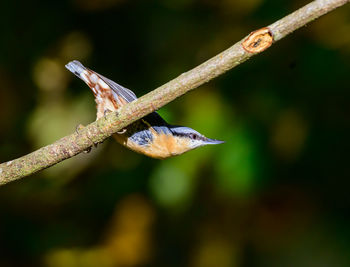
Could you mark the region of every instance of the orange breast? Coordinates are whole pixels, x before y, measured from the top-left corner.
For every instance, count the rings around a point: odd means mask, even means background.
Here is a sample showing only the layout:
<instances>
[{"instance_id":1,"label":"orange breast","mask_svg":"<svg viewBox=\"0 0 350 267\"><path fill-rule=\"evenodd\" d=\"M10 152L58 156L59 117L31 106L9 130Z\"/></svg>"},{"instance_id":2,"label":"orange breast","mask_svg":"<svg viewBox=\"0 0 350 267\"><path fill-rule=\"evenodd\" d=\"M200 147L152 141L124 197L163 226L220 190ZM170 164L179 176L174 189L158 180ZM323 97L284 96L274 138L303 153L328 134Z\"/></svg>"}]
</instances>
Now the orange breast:
<instances>
[{"instance_id":1,"label":"orange breast","mask_svg":"<svg viewBox=\"0 0 350 267\"><path fill-rule=\"evenodd\" d=\"M134 142L125 135L117 134L112 135L118 142L132 150L150 157L159 159L163 159L177 155L181 154L191 149L189 145L190 145L188 140L184 138L178 138L171 135L167 135L163 133L157 133L152 127L150 129L153 135L153 140L151 144L145 145L140 145Z\"/></svg>"}]
</instances>

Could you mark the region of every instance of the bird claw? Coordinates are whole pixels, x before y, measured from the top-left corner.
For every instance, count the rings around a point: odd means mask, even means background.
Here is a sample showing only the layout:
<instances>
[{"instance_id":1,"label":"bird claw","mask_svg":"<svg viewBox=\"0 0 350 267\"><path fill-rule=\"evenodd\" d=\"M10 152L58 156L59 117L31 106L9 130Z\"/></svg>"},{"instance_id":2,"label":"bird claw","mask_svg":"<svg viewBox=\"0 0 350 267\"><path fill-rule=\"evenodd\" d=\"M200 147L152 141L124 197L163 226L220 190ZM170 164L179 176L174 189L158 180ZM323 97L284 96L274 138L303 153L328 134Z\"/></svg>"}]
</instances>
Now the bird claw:
<instances>
[{"instance_id":1,"label":"bird claw","mask_svg":"<svg viewBox=\"0 0 350 267\"><path fill-rule=\"evenodd\" d=\"M116 132L119 134L123 134L128 130L125 128L119 131Z\"/></svg>"},{"instance_id":2,"label":"bird claw","mask_svg":"<svg viewBox=\"0 0 350 267\"><path fill-rule=\"evenodd\" d=\"M107 109L105 110L104 111L104 116L106 120L106 115L107 115L112 112L111 110ZM116 132L119 134L123 134L128 130L126 128L122 129L123 130ZM118 111L117 113L117 117L119 115ZM96 144L95 145L96 147Z\"/></svg>"},{"instance_id":3,"label":"bird claw","mask_svg":"<svg viewBox=\"0 0 350 267\"><path fill-rule=\"evenodd\" d=\"M91 152L92 148L92 146L89 147L82 152L85 153L86 153L86 154Z\"/></svg>"},{"instance_id":4,"label":"bird claw","mask_svg":"<svg viewBox=\"0 0 350 267\"><path fill-rule=\"evenodd\" d=\"M97 144L101 144L103 142L94 142L93 144L95 148L99 145Z\"/></svg>"},{"instance_id":5,"label":"bird claw","mask_svg":"<svg viewBox=\"0 0 350 267\"><path fill-rule=\"evenodd\" d=\"M107 115L112 112L111 110L107 109L105 110L104 111L104 117L106 120L106 115Z\"/></svg>"},{"instance_id":6,"label":"bird claw","mask_svg":"<svg viewBox=\"0 0 350 267\"><path fill-rule=\"evenodd\" d=\"M77 125L75 131L78 135L79 133L79 131L83 129L84 127L85 129L85 126L81 124Z\"/></svg>"},{"instance_id":7,"label":"bird claw","mask_svg":"<svg viewBox=\"0 0 350 267\"><path fill-rule=\"evenodd\" d=\"M100 143L92 142L89 137L87 137L89 141L93 144L92 145L84 150L83 153L90 153L92 149L92 147L98 147L96 146ZM85 126L81 124L80 124L76 126L76 129L75 131L78 135L79 133L79 131L83 129L84 127L85 129Z\"/></svg>"}]
</instances>

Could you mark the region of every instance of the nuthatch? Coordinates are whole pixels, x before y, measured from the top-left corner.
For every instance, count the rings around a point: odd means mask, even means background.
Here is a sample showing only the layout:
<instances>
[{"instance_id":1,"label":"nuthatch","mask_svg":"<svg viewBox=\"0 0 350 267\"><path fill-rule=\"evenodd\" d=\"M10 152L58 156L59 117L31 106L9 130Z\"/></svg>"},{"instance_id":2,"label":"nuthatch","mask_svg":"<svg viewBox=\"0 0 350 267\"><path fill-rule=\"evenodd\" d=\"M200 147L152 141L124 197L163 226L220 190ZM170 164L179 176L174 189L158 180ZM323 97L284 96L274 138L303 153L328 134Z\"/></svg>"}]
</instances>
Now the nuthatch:
<instances>
[{"instance_id":1,"label":"nuthatch","mask_svg":"<svg viewBox=\"0 0 350 267\"><path fill-rule=\"evenodd\" d=\"M162 118L157 112L153 112L128 126L123 132L114 134L114 138L120 143L133 151L155 158L162 159L181 154L198 147L211 144L219 144L224 142L222 141L207 138L196 131L188 127L171 125L166 122ZM116 111L122 106L137 99L136 95L130 90L85 67L78 61L75 60L67 63L66 68L80 78L90 87L93 92L97 106L97 119L103 117L107 112Z\"/></svg>"}]
</instances>

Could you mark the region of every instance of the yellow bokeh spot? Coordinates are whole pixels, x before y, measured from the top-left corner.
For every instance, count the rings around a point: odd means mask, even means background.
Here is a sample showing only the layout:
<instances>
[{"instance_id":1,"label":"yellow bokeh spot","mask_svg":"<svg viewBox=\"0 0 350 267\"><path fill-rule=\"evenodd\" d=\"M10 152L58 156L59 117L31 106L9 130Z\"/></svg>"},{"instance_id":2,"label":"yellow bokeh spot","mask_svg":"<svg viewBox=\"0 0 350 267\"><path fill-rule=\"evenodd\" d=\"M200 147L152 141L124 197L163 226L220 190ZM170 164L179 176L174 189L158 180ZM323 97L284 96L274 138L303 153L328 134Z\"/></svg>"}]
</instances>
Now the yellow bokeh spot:
<instances>
[{"instance_id":1,"label":"yellow bokeh spot","mask_svg":"<svg viewBox=\"0 0 350 267\"><path fill-rule=\"evenodd\" d=\"M69 61L74 59L77 60L83 60L90 56L90 55L92 51L92 45L88 37L82 33L80 32L73 32L69 34L62 40L61 50L60 53L63 60L65 61Z\"/></svg>"},{"instance_id":2,"label":"yellow bokeh spot","mask_svg":"<svg viewBox=\"0 0 350 267\"><path fill-rule=\"evenodd\" d=\"M64 64L58 60L47 58L43 58L37 62L34 68L33 79L35 83L41 90L47 91L64 90L67 86L67 76L65 72Z\"/></svg>"}]
</instances>

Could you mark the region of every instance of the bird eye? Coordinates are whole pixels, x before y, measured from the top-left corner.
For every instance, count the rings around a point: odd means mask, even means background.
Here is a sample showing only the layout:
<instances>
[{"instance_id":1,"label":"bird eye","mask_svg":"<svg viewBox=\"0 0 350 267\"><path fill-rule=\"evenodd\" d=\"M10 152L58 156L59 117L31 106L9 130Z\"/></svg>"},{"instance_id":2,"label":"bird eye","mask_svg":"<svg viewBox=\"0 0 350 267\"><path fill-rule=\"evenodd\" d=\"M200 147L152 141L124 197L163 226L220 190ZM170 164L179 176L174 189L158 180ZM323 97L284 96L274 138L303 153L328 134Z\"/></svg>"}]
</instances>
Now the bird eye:
<instances>
[{"instance_id":1,"label":"bird eye","mask_svg":"<svg viewBox=\"0 0 350 267\"><path fill-rule=\"evenodd\" d=\"M198 139L198 135L194 134L190 134L190 138L196 140Z\"/></svg>"}]
</instances>

